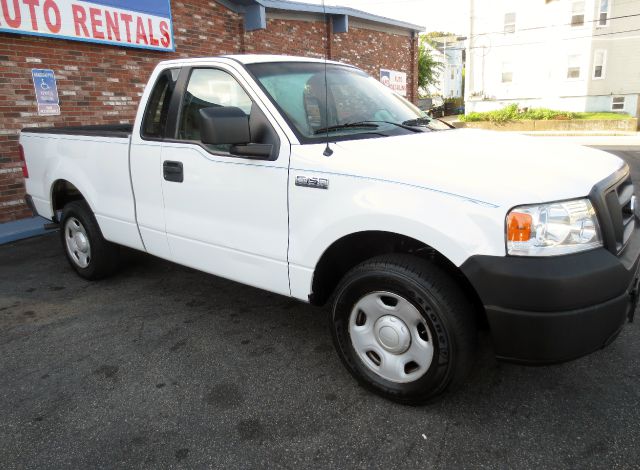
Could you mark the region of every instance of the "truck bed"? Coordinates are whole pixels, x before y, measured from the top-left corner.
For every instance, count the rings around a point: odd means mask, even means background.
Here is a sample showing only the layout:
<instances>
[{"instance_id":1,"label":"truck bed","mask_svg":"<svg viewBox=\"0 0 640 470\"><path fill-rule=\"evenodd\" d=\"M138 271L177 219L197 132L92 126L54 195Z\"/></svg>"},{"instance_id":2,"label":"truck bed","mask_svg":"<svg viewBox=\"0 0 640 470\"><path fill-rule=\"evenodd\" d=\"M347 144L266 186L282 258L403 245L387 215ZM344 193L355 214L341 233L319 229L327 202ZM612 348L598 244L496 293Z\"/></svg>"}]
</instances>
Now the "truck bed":
<instances>
[{"instance_id":1,"label":"truck bed","mask_svg":"<svg viewBox=\"0 0 640 470\"><path fill-rule=\"evenodd\" d=\"M73 126L49 127L36 127L23 129L22 133L52 134L65 135L101 137L107 137L128 138L131 134L133 130L133 124L105 124L101 125Z\"/></svg>"},{"instance_id":2,"label":"truck bed","mask_svg":"<svg viewBox=\"0 0 640 470\"><path fill-rule=\"evenodd\" d=\"M30 176L26 181L27 189L39 214L51 220L62 207L56 207L52 194L58 184L73 185L83 196L92 210L105 238L112 242L138 249L142 246L136 223L134 201L129 170L129 149L133 126L128 124L111 124L94 126L44 127L30 128L22 131L20 139Z\"/></svg>"}]
</instances>

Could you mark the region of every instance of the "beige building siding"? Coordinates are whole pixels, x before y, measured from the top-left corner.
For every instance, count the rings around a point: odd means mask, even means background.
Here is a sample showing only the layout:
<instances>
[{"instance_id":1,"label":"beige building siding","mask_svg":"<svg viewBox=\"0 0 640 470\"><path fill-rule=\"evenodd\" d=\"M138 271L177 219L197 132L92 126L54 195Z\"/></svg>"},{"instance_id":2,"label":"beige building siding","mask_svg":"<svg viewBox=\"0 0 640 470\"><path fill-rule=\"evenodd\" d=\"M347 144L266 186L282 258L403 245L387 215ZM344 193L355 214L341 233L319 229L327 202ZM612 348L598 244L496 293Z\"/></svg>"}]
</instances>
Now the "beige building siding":
<instances>
[{"instance_id":1,"label":"beige building siding","mask_svg":"<svg viewBox=\"0 0 640 470\"><path fill-rule=\"evenodd\" d=\"M526 106L545 107L575 111L611 111L614 97L624 97L624 107L617 110L637 117L640 113L640 0L611 0L607 26L599 25L600 0L584 0L584 22L579 26L571 26L574 2L570 0L527 1L515 0L471 0L472 8L469 46L467 58L466 108L468 112L496 109L513 102ZM506 16L515 12L515 32L505 32ZM604 59L602 78L593 77L597 58ZM568 78L569 62L579 69L579 77Z\"/></svg>"}]
</instances>

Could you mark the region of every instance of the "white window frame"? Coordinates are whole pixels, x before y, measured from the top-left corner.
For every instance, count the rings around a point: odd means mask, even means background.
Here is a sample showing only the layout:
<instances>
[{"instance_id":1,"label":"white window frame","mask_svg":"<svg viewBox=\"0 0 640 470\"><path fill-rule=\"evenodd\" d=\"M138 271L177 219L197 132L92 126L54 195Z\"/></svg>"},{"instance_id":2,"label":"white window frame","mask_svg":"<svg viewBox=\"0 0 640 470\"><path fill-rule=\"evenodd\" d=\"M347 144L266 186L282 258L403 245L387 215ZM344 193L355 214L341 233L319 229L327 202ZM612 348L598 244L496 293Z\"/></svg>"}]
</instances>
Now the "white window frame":
<instances>
[{"instance_id":1,"label":"white window frame","mask_svg":"<svg viewBox=\"0 0 640 470\"><path fill-rule=\"evenodd\" d=\"M577 81L582 79L582 54L569 54L567 58L566 77L567 81ZM578 57L578 77L570 77L570 70L576 68L575 66L571 67L572 58Z\"/></svg>"},{"instance_id":2,"label":"white window frame","mask_svg":"<svg viewBox=\"0 0 640 470\"><path fill-rule=\"evenodd\" d=\"M599 0L598 5L598 10L595 25L596 23L596 28L605 28L609 26L610 22L611 12L613 0L604 0ZM606 13L606 19L605 24L601 24L601 14ZM607 8L606 12L602 11L603 3L607 1Z\"/></svg>"},{"instance_id":3,"label":"white window frame","mask_svg":"<svg viewBox=\"0 0 640 470\"><path fill-rule=\"evenodd\" d=\"M611 111L623 111L625 110L626 102L626 96L612 96L611 105ZM618 100L622 99L621 103L615 103L616 99ZM620 104L623 106L620 108L616 108L615 106Z\"/></svg>"},{"instance_id":4,"label":"white window frame","mask_svg":"<svg viewBox=\"0 0 640 470\"><path fill-rule=\"evenodd\" d=\"M607 49L596 49L594 52L593 61L592 80L602 80L606 78L607 54ZM602 72L600 77L596 77L596 68L598 65L596 60L598 53L602 53Z\"/></svg>"},{"instance_id":5,"label":"white window frame","mask_svg":"<svg viewBox=\"0 0 640 470\"><path fill-rule=\"evenodd\" d=\"M571 19L570 24L572 28L577 28L584 27L586 23L586 0L574 0L570 3L571 9L571 16L570 14ZM582 16L582 24L574 24L574 18L578 16ZM582 4L582 11L581 13L574 10L575 5L580 3Z\"/></svg>"},{"instance_id":6,"label":"white window frame","mask_svg":"<svg viewBox=\"0 0 640 470\"><path fill-rule=\"evenodd\" d=\"M504 14L504 34L511 34L515 33L516 29L517 19L517 13L515 12L508 12ZM508 23L508 19L509 15L513 15L513 21Z\"/></svg>"}]
</instances>

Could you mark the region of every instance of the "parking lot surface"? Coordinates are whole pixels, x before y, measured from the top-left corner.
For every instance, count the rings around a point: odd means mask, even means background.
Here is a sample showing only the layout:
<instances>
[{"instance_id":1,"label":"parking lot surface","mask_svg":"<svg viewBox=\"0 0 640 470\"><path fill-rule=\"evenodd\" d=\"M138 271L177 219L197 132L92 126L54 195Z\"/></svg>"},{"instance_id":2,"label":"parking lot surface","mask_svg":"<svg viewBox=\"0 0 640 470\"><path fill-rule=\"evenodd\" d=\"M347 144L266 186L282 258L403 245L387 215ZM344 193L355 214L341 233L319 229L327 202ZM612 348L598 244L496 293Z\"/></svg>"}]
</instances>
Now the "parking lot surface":
<instances>
[{"instance_id":1,"label":"parking lot surface","mask_svg":"<svg viewBox=\"0 0 640 470\"><path fill-rule=\"evenodd\" d=\"M331 345L327 311L136 253L128 253L126 266L117 276L98 283L88 283L74 274L65 259L56 233L0 247L0 465L4 468L161 468L279 468L637 468L640 458L640 334L638 323L628 324L616 341L606 349L568 364L537 368L496 363L489 340L483 335L474 372L462 389L429 406L414 408L393 404L359 388L340 363ZM640 147L615 151L631 163L636 181L640 181Z\"/></svg>"}]
</instances>

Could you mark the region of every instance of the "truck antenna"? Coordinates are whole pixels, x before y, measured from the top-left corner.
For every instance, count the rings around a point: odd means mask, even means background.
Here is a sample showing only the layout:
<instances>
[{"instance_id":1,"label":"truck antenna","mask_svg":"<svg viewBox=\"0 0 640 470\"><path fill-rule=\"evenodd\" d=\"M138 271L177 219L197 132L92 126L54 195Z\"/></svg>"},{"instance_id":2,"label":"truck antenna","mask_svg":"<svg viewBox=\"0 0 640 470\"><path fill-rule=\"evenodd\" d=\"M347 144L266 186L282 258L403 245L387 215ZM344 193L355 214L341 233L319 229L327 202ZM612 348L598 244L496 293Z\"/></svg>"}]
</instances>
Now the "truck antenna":
<instances>
[{"instance_id":1,"label":"truck antenna","mask_svg":"<svg viewBox=\"0 0 640 470\"><path fill-rule=\"evenodd\" d=\"M330 25L329 25L326 11L325 0L322 0L322 4L324 17L326 41L325 50L324 70L325 98L325 117L326 139L326 147L323 153L324 157L329 157L333 155L333 151L330 146L329 137L329 120L328 97L328 75L327 68L329 47L330 47L329 43L330 39L329 30Z\"/></svg>"}]
</instances>

